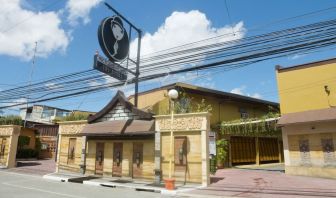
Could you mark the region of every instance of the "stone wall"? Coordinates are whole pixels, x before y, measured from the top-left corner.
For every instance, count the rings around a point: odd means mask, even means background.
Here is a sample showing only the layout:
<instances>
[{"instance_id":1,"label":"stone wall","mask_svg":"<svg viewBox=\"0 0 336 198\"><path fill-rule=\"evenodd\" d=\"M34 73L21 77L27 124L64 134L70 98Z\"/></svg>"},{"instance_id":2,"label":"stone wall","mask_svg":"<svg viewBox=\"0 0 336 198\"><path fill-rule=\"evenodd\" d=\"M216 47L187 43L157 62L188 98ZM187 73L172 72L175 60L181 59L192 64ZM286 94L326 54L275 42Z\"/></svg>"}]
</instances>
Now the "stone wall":
<instances>
[{"instance_id":1,"label":"stone wall","mask_svg":"<svg viewBox=\"0 0 336 198\"><path fill-rule=\"evenodd\" d=\"M139 116L136 115L122 105L123 104L118 103L114 109L108 113L103 117L97 120L96 122L110 121L115 120L122 120L135 119L139 119Z\"/></svg>"}]
</instances>

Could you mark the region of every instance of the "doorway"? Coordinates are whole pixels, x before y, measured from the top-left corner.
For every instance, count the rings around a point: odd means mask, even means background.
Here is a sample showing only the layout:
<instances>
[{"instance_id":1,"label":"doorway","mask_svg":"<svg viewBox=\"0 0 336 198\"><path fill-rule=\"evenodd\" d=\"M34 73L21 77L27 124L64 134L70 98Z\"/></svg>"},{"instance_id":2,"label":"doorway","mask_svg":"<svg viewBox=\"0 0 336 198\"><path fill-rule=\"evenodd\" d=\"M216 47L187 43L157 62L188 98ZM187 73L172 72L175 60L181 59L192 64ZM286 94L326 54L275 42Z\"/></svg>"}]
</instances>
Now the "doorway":
<instances>
[{"instance_id":1,"label":"doorway","mask_svg":"<svg viewBox=\"0 0 336 198\"><path fill-rule=\"evenodd\" d=\"M142 177L143 163L143 143L133 143L133 178L138 178Z\"/></svg>"},{"instance_id":2,"label":"doorway","mask_svg":"<svg viewBox=\"0 0 336 198\"><path fill-rule=\"evenodd\" d=\"M115 177L121 177L122 175L122 163L123 147L123 143L119 142L120 143L114 143L113 150L113 159L112 176Z\"/></svg>"},{"instance_id":3,"label":"doorway","mask_svg":"<svg viewBox=\"0 0 336 198\"><path fill-rule=\"evenodd\" d=\"M103 175L104 158L104 143L98 142L96 144L96 157L95 170L95 174L98 175Z\"/></svg>"}]
</instances>

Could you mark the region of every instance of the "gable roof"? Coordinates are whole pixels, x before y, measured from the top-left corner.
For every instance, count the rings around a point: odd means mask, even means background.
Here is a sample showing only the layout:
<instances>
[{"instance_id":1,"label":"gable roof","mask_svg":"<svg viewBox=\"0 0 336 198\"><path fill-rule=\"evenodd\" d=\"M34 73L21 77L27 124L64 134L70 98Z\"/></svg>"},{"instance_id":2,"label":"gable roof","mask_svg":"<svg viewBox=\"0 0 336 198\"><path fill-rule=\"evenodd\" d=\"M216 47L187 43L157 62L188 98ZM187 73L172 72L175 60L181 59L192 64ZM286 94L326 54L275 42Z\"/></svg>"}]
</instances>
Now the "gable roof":
<instances>
[{"instance_id":1,"label":"gable roof","mask_svg":"<svg viewBox=\"0 0 336 198\"><path fill-rule=\"evenodd\" d=\"M131 112L138 116L140 120L148 120L152 119L152 114L139 109L135 107L134 106L133 104L129 102L122 91L118 90L118 91L112 100L101 110L95 114L88 117L88 123L90 123L94 122L99 119L103 117L115 108L118 103L122 104L123 106Z\"/></svg>"},{"instance_id":2,"label":"gable roof","mask_svg":"<svg viewBox=\"0 0 336 198\"><path fill-rule=\"evenodd\" d=\"M278 108L279 107L279 103L264 100L246 96L241 95L222 91L218 90L210 89L203 87L193 85L185 83L178 82L146 91L145 91L138 94L140 95L153 92L160 90L167 90L175 88L176 89L180 88L183 90L187 90L190 92L201 94L205 94L209 96L221 97L226 99L239 101L244 102L250 102L260 104L264 104L273 106ZM134 97L134 95L131 95L130 97L129 95L129 99Z\"/></svg>"}]
</instances>

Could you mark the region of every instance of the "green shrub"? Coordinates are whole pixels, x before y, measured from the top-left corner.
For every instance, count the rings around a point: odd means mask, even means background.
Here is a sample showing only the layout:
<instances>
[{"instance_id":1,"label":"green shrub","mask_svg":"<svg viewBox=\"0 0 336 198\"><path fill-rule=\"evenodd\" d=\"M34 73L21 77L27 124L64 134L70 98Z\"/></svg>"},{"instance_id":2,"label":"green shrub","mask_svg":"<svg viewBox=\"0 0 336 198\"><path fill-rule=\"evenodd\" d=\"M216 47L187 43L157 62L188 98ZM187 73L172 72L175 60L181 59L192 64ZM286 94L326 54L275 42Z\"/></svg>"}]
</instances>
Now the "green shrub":
<instances>
[{"instance_id":1,"label":"green shrub","mask_svg":"<svg viewBox=\"0 0 336 198\"><path fill-rule=\"evenodd\" d=\"M16 158L37 158L38 156L38 152L36 150L32 149L19 149L16 155Z\"/></svg>"},{"instance_id":2,"label":"green shrub","mask_svg":"<svg viewBox=\"0 0 336 198\"><path fill-rule=\"evenodd\" d=\"M224 139L220 139L222 140L217 140L216 142L217 150L217 154L216 156L218 161L222 163L226 160L228 151L228 140Z\"/></svg>"},{"instance_id":3,"label":"green shrub","mask_svg":"<svg viewBox=\"0 0 336 198\"><path fill-rule=\"evenodd\" d=\"M40 140L40 138L36 138L35 141L35 150L37 153L38 156L41 150L42 144Z\"/></svg>"},{"instance_id":4,"label":"green shrub","mask_svg":"<svg viewBox=\"0 0 336 198\"><path fill-rule=\"evenodd\" d=\"M0 116L0 125L22 125L22 120L20 116L12 115L8 115L6 116Z\"/></svg>"},{"instance_id":5,"label":"green shrub","mask_svg":"<svg viewBox=\"0 0 336 198\"><path fill-rule=\"evenodd\" d=\"M18 141L18 149L22 149L25 145L29 145L30 141L30 137L26 136L19 136Z\"/></svg>"},{"instance_id":6,"label":"green shrub","mask_svg":"<svg viewBox=\"0 0 336 198\"><path fill-rule=\"evenodd\" d=\"M58 117L53 121L55 122L70 121L87 120L89 115L92 113L86 112L74 112L68 115L69 116L62 117Z\"/></svg>"}]
</instances>

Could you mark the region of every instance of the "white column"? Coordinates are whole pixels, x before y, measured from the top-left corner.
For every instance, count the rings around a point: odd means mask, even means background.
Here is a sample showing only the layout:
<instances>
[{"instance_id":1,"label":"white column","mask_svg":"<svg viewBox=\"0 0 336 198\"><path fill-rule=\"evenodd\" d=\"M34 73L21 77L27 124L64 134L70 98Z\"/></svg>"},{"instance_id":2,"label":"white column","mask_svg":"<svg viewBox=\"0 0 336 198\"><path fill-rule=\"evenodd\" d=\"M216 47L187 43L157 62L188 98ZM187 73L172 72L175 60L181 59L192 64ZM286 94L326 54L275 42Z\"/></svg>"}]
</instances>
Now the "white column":
<instances>
[{"instance_id":1,"label":"white column","mask_svg":"<svg viewBox=\"0 0 336 198\"><path fill-rule=\"evenodd\" d=\"M82 137L82 142L81 157L80 170L81 174L85 174L86 166L86 153L87 141L87 137L85 136Z\"/></svg>"},{"instance_id":2,"label":"white column","mask_svg":"<svg viewBox=\"0 0 336 198\"><path fill-rule=\"evenodd\" d=\"M282 136L283 142L284 156L285 166L290 166L291 163L290 162L289 148L288 141L288 133L287 135L288 129L286 127L282 127Z\"/></svg>"},{"instance_id":3,"label":"white column","mask_svg":"<svg viewBox=\"0 0 336 198\"><path fill-rule=\"evenodd\" d=\"M201 130L201 147L202 153L201 151L202 165L202 186L208 186L210 183L210 178L209 161L209 134L207 130L203 130L202 132Z\"/></svg>"}]
</instances>

